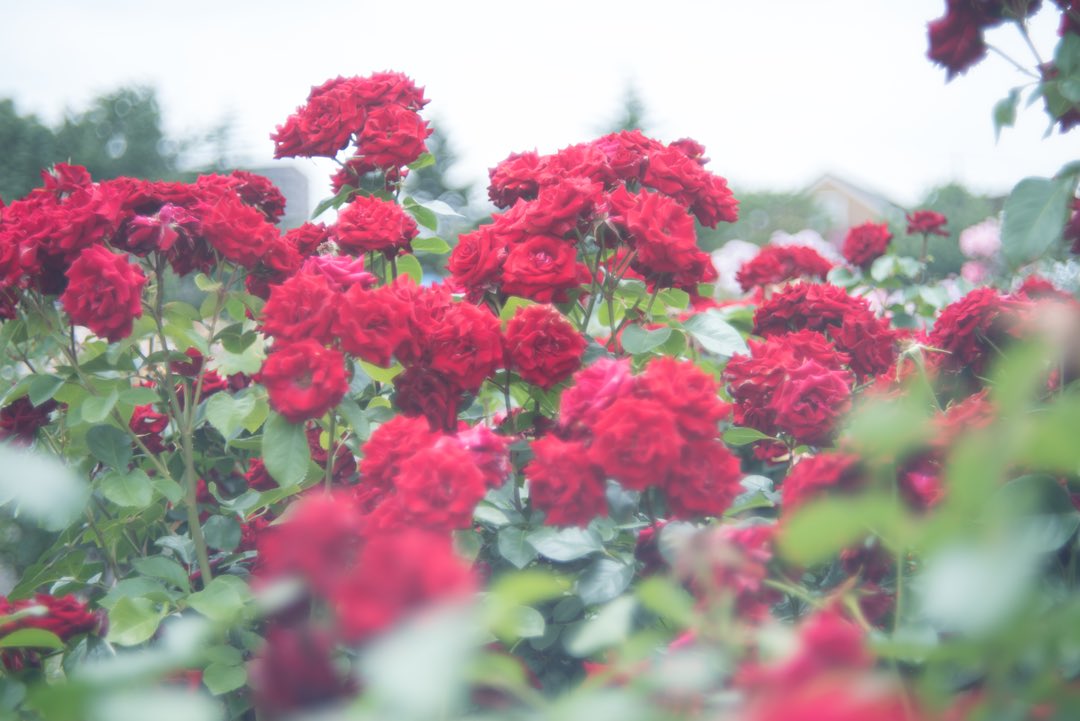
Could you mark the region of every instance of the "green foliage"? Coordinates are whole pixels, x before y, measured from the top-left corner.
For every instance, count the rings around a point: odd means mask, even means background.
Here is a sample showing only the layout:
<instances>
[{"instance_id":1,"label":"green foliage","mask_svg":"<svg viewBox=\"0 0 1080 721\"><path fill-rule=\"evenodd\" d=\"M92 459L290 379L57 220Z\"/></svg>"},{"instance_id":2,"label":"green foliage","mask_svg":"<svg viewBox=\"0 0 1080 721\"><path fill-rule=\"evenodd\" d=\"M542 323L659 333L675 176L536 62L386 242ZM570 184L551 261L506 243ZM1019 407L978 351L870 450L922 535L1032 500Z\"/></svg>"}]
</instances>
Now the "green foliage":
<instances>
[{"instance_id":1,"label":"green foliage","mask_svg":"<svg viewBox=\"0 0 1080 721\"><path fill-rule=\"evenodd\" d=\"M721 223L717 229L698 227L699 245L707 251L715 250L729 240L740 239L759 245L766 245L774 233L781 231L791 233L809 229L824 233L830 225L828 215L815 199L804 193L761 191L749 191L735 186L733 191L739 200L739 219L735 224Z\"/></svg>"}]
</instances>

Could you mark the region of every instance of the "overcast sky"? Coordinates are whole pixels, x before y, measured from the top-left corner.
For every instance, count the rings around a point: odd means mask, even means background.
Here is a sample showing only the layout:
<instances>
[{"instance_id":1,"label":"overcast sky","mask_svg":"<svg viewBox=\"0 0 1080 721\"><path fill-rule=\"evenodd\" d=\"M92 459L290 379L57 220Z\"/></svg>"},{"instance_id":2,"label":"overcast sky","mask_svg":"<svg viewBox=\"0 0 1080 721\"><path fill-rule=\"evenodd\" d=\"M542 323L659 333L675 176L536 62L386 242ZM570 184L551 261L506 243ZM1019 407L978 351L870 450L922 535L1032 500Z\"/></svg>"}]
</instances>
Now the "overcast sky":
<instances>
[{"instance_id":1,"label":"overcast sky","mask_svg":"<svg viewBox=\"0 0 1080 721\"><path fill-rule=\"evenodd\" d=\"M229 118L235 123L235 152L252 165L273 163L269 134L303 101L311 86L337 75L365 75L384 68L403 71L428 89L426 116L446 131L463 158L458 173L486 184L486 169L512 152L535 148L545 153L593 137L616 117L628 84L634 84L647 107L651 133L665 141L690 136L706 144L714 172L726 176L735 188L791 190L802 187L823 172L834 172L910 205L930 186L956 179L979 191L1004 193L1023 176L1052 174L1066 161L1080 157L1080 131L1043 140L1047 116L1035 105L995 144L990 112L994 103L1025 78L995 55L951 83L926 58L926 23L944 12L944 0L725 0L482 2L413 0L407 3L330 0L187 0L183 3L122 0L0 0L0 97L15 97L18 109L55 122L66 108L80 109L92 96L129 83L156 85L169 132L191 133ZM1012 27L990 31L989 40L1029 66L1032 57ZM1045 8L1033 22L1036 41L1048 56L1055 40L1056 14Z\"/></svg>"}]
</instances>

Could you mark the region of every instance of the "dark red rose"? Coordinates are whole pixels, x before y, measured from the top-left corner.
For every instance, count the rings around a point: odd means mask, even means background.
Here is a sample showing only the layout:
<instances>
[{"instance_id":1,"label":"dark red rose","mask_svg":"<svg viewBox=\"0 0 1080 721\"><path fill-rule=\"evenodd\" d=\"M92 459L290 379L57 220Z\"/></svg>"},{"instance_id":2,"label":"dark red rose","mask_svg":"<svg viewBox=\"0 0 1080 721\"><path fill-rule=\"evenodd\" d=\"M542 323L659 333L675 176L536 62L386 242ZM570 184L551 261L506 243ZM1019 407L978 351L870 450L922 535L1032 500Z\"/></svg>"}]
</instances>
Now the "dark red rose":
<instances>
[{"instance_id":1,"label":"dark red rose","mask_svg":"<svg viewBox=\"0 0 1080 721\"><path fill-rule=\"evenodd\" d=\"M529 483L530 502L537 508L545 512L545 525L584 527L593 519L607 514L604 477L601 469L590 460L588 451L582 442L576 441L565 441L551 434L532 443L534 458L524 469Z\"/></svg>"},{"instance_id":2,"label":"dark red rose","mask_svg":"<svg viewBox=\"0 0 1080 721\"><path fill-rule=\"evenodd\" d=\"M510 248L503 267L502 289L504 293L523 297L542 302L563 301L567 298L566 291L581 284L583 280L581 271L583 267L578 263L576 247L569 242L556 237L538 235Z\"/></svg>"},{"instance_id":3,"label":"dark red rose","mask_svg":"<svg viewBox=\"0 0 1080 721\"><path fill-rule=\"evenodd\" d=\"M673 468L664 486L672 519L694 519L707 516L721 517L738 494L743 490L740 484L742 474L739 460L719 441L694 441L686 445L681 457Z\"/></svg>"},{"instance_id":4,"label":"dark red rose","mask_svg":"<svg viewBox=\"0 0 1080 721\"><path fill-rule=\"evenodd\" d=\"M633 393L637 396L656 401L664 405L675 414L679 430L689 439L708 440L717 437L719 421L731 414L731 406L720 400L718 382L691 362L681 362L672 358L662 357L651 361L643 374L637 377Z\"/></svg>"},{"instance_id":5,"label":"dark red rose","mask_svg":"<svg viewBox=\"0 0 1080 721\"><path fill-rule=\"evenodd\" d=\"M370 110L366 123L357 140L357 150L366 165L373 169L396 169L413 162L423 153L427 151L426 139L433 131L418 113L399 104L389 104Z\"/></svg>"},{"instance_id":6,"label":"dark red rose","mask_svg":"<svg viewBox=\"0 0 1080 721\"><path fill-rule=\"evenodd\" d=\"M286 232L285 237L297 250L302 257L313 255L319 247L330 240L330 229L322 223L315 223L307 222Z\"/></svg>"},{"instance_id":7,"label":"dark red rose","mask_svg":"<svg viewBox=\"0 0 1080 721\"><path fill-rule=\"evenodd\" d=\"M299 272L278 285L272 286L270 296L262 311L262 330L266 334L283 341L299 341L311 338L324 345L332 344L334 337L334 323L340 311L343 295L323 274L314 272Z\"/></svg>"},{"instance_id":8,"label":"dark red rose","mask_svg":"<svg viewBox=\"0 0 1080 721\"><path fill-rule=\"evenodd\" d=\"M682 456L686 442L678 431L675 414L660 402L630 397L623 397L618 399L599 415L592 429L594 438L589 450L589 458L597 465L603 468L606 475L613 478L630 490L644 490L651 486L662 486L673 467Z\"/></svg>"},{"instance_id":9,"label":"dark red rose","mask_svg":"<svg viewBox=\"0 0 1080 721\"><path fill-rule=\"evenodd\" d=\"M619 209L614 211L612 221L625 228L631 245L636 249L637 255L635 266L646 278L684 273L693 268L703 253L697 247L693 221L685 206L659 193L640 192L632 195L620 191L612 196L612 204Z\"/></svg>"},{"instance_id":10,"label":"dark red rose","mask_svg":"<svg viewBox=\"0 0 1080 721\"><path fill-rule=\"evenodd\" d=\"M467 303L455 303L447 309L442 317L427 331L430 368L441 373L465 391L476 391L486 378L503 365L504 355L503 343L499 320L487 310Z\"/></svg>"},{"instance_id":11,"label":"dark red rose","mask_svg":"<svg viewBox=\"0 0 1080 721\"><path fill-rule=\"evenodd\" d=\"M162 434L168 426L169 420L168 416L157 412L152 404L135 407L129 423L130 430L136 434L151 453L161 453L165 451L165 446Z\"/></svg>"},{"instance_id":12,"label":"dark red rose","mask_svg":"<svg viewBox=\"0 0 1080 721\"><path fill-rule=\"evenodd\" d=\"M254 458L250 462L248 470L244 475L245 482L250 489L258 491L269 491L278 488L277 482L271 477L262 460L258 458Z\"/></svg>"},{"instance_id":13,"label":"dark red rose","mask_svg":"<svg viewBox=\"0 0 1080 721\"><path fill-rule=\"evenodd\" d=\"M35 407L27 396L21 396L5 406L0 411L0 440L14 440L27 444L32 443L36 435L36 431L49 423L51 412L58 407L58 403L50 399Z\"/></svg>"},{"instance_id":14,"label":"dark red rose","mask_svg":"<svg viewBox=\"0 0 1080 721\"><path fill-rule=\"evenodd\" d=\"M197 217L187 209L171 204L164 204L155 213L148 215L134 215L121 225L111 242L116 247L144 257L152 251L169 252L182 236L191 244L194 236L198 234L199 222Z\"/></svg>"},{"instance_id":15,"label":"dark red rose","mask_svg":"<svg viewBox=\"0 0 1080 721\"><path fill-rule=\"evenodd\" d=\"M394 482L395 493L392 499L396 507L396 514L406 526L441 531L471 527L473 511L488 490L484 475L477 466L469 452L454 443L446 443L419 450L400 462Z\"/></svg>"},{"instance_id":16,"label":"dark red rose","mask_svg":"<svg viewBox=\"0 0 1080 721\"><path fill-rule=\"evenodd\" d=\"M589 432L602 412L606 409L618 398L628 394L637 380L631 373L629 359L617 360L602 358L575 374L572 385L563 392L561 399L560 428L569 435L578 436Z\"/></svg>"},{"instance_id":17,"label":"dark red rose","mask_svg":"<svg viewBox=\"0 0 1080 721\"><path fill-rule=\"evenodd\" d=\"M885 254L892 235L886 223L876 224L869 222L850 228L845 238L842 249L843 256L852 265L866 269L879 257Z\"/></svg>"},{"instance_id":18,"label":"dark red rose","mask_svg":"<svg viewBox=\"0 0 1080 721\"><path fill-rule=\"evenodd\" d=\"M337 351L325 348L315 340L308 339L279 345L271 352L264 363L258 379L267 389L271 406L293 423L320 417L342 400L348 388L342 354Z\"/></svg>"},{"instance_id":19,"label":"dark red rose","mask_svg":"<svg viewBox=\"0 0 1080 721\"><path fill-rule=\"evenodd\" d=\"M771 245L765 247L752 259L743 264L736 277L745 292L755 287L761 287L800 278L823 280L834 265L811 247L794 245L776 246Z\"/></svg>"},{"instance_id":20,"label":"dark red rose","mask_svg":"<svg viewBox=\"0 0 1080 721\"><path fill-rule=\"evenodd\" d=\"M562 237L579 228L587 225L593 214L602 203L603 193L603 185L584 178L570 177L541 189L536 199L528 203L522 219L523 224L530 234Z\"/></svg>"},{"instance_id":21,"label":"dark red rose","mask_svg":"<svg viewBox=\"0 0 1080 721\"><path fill-rule=\"evenodd\" d=\"M992 288L978 288L945 308L935 322L928 340L930 346L947 352L937 361L943 369L955 372L961 372L968 369L977 376L981 376L989 363L1011 339L1015 316L1014 311L1021 301L1009 296L1004 296Z\"/></svg>"},{"instance_id":22,"label":"dark red rose","mask_svg":"<svg viewBox=\"0 0 1080 721\"><path fill-rule=\"evenodd\" d=\"M947 222L947 218L943 214L928 210L919 210L912 213L907 213L905 217L908 223L907 230L907 234L934 234L948 238L949 232L943 228Z\"/></svg>"},{"instance_id":23,"label":"dark red rose","mask_svg":"<svg viewBox=\"0 0 1080 721\"><path fill-rule=\"evenodd\" d=\"M234 193L225 193L212 201L199 204L196 211L199 216L202 233L208 243L225 258L245 268L254 268L271 247L278 236L278 230L268 221L262 212L246 204Z\"/></svg>"},{"instance_id":24,"label":"dark red rose","mask_svg":"<svg viewBox=\"0 0 1080 721\"><path fill-rule=\"evenodd\" d=\"M313 712L342 702L358 691L355 679L339 667L334 658L334 640L331 634L308 626L284 627L275 625L269 629L264 646L258 651L249 668L253 701L261 717L269 719L284 719L298 712Z\"/></svg>"},{"instance_id":25,"label":"dark red rose","mask_svg":"<svg viewBox=\"0 0 1080 721\"><path fill-rule=\"evenodd\" d=\"M522 153L514 153L489 171L490 183L488 190L489 198L497 207L506 208L511 206L519 199L529 200L535 197L539 190L537 175L540 165L540 157L536 151Z\"/></svg>"},{"instance_id":26,"label":"dark red rose","mask_svg":"<svg viewBox=\"0 0 1080 721\"><path fill-rule=\"evenodd\" d=\"M768 619L770 606L779 601L779 594L763 585L768 573L767 567L773 556L772 545L776 530L776 524L737 526L724 524L713 526L690 538L690 542L676 558L674 570L677 576L686 583L695 596L714 604L717 597L733 599L736 616L746 622L757 623Z\"/></svg>"},{"instance_id":27,"label":"dark red rose","mask_svg":"<svg viewBox=\"0 0 1080 721\"><path fill-rule=\"evenodd\" d=\"M400 251L408 249L410 241L418 234L417 224L399 205L373 196L358 196L340 212L333 234L334 239L342 250L353 255L358 255L368 252L381 252L394 256Z\"/></svg>"},{"instance_id":28,"label":"dark red rose","mask_svg":"<svg viewBox=\"0 0 1080 721\"><path fill-rule=\"evenodd\" d=\"M604 136L591 143L605 154L609 166L618 180L640 181L649 154L663 149L663 144L647 137L637 130L628 130Z\"/></svg>"},{"instance_id":29,"label":"dark red rose","mask_svg":"<svg viewBox=\"0 0 1080 721\"><path fill-rule=\"evenodd\" d=\"M432 430L452 431L457 423L457 414L461 396L461 389L454 383L438 372L424 366L411 366L393 379L395 390L395 403L404 415L410 417L422 417L427 420Z\"/></svg>"},{"instance_id":30,"label":"dark red rose","mask_svg":"<svg viewBox=\"0 0 1080 721\"><path fill-rule=\"evenodd\" d=\"M5 623L0 627L0 636L5 636L17 630L31 628L41 629L53 633L64 642L82 633L103 633L105 628L104 616L90 610L86 602L81 601L72 595L56 596L39 593L30 598L11 601L5 598L0 599L0 614L7 615L33 608L39 609L37 613L26 615L16 620Z\"/></svg>"},{"instance_id":31,"label":"dark red rose","mask_svg":"<svg viewBox=\"0 0 1080 721\"><path fill-rule=\"evenodd\" d=\"M826 367L810 359L800 364L786 367L784 380L775 390L770 400L770 409L774 416L777 428L800 444L823 445L830 443L838 422L851 408L851 390L855 380L848 370Z\"/></svg>"},{"instance_id":32,"label":"dark red rose","mask_svg":"<svg viewBox=\"0 0 1080 721\"><path fill-rule=\"evenodd\" d=\"M147 280L139 267L130 263L126 256L113 253L103 246L93 246L85 249L71 265L67 272L68 285L59 300L73 323L87 327L99 336L113 343L131 335L133 321L142 315L142 290Z\"/></svg>"},{"instance_id":33,"label":"dark red rose","mask_svg":"<svg viewBox=\"0 0 1080 721\"><path fill-rule=\"evenodd\" d=\"M423 418L400 415L395 417L377 428L362 448L360 467L362 485L384 490L388 490L392 488L402 462L420 450L434 446L441 434L432 430Z\"/></svg>"},{"instance_id":34,"label":"dark red rose","mask_svg":"<svg viewBox=\"0 0 1080 721\"><path fill-rule=\"evenodd\" d=\"M90 174L85 167L61 162L48 169L40 171L44 189L59 196L69 195L81 188L89 187L93 182Z\"/></svg>"},{"instance_id":35,"label":"dark red rose","mask_svg":"<svg viewBox=\"0 0 1080 721\"><path fill-rule=\"evenodd\" d=\"M547 389L566 379L579 368L586 344L585 339L561 313L552 306L539 304L520 308L506 328L506 344L511 366L526 381Z\"/></svg>"},{"instance_id":36,"label":"dark red rose","mask_svg":"<svg viewBox=\"0 0 1080 721\"><path fill-rule=\"evenodd\" d=\"M363 99L354 91L356 78L348 80L339 77L311 90L306 105L302 106L279 127L271 137L275 144L275 158L324 156L332 158L349 143L350 138L364 126L366 115Z\"/></svg>"},{"instance_id":37,"label":"dark red rose","mask_svg":"<svg viewBox=\"0 0 1080 721\"><path fill-rule=\"evenodd\" d=\"M333 467L331 471L331 478L333 483L341 484L350 483L355 480L357 469L356 459L346 444L327 438L326 442L329 447L331 443L335 444ZM311 460L324 471L330 461L330 448L323 446L323 431L315 424L309 424L306 433Z\"/></svg>"},{"instance_id":38,"label":"dark red rose","mask_svg":"<svg viewBox=\"0 0 1080 721\"><path fill-rule=\"evenodd\" d=\"M369 290L361 285L354 285L343 296L337 307L330 309L334 317L334 332L340 340L343 350L370 363L383 367L390 367L393 356L400 346L410 340L411 334L408 321L410 308L395 292L392 286L383 286Z\"/></svg>"}]
</instances>

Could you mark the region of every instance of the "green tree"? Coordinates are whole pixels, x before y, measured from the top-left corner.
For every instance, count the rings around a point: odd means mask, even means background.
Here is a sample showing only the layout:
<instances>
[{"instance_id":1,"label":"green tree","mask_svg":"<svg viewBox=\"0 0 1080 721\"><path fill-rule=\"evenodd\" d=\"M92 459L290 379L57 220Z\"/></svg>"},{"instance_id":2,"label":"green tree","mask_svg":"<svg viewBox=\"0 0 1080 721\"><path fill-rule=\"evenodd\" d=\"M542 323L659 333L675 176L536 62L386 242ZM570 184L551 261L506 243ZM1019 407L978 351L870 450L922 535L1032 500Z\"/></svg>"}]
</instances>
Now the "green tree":
<instances>
[{"instance_id":1,"label":"green tree","mask_svg":"<svg viewBox=\"0 0 1080 721\"><path fill-rule=\"evenodd\" d=\"M928 250L931 260L929 264L929 275L936 277L942 277L952 273L958 273L965 259L959 248L959 233L968 227L1000 213L1004 199L974 193L958 183L951 183L931 189L920 201L915 209L928 209L944 214L948 220L946 227L950 234L946 237L933 235L929 237ZM908 236L901 218L901 225L894 227L894 248L896 253L918 258L921 252L922 236L918 235Z\"/></svg>"},{"instance_id":2,"label":"green tree","mask_svg":"<svg viewBox=\"0 0 1080 721\"><path fill-rule=\"evenodd\" d=\"M0 199L9 202L24 195L41 183L39 171L51 163L55 155L56 140L52 131L38 120L34 115L20 116L13 101L4 98L0 103L0 186Z\"/></svg>"},{"instance_id":3,"label":"green tree","mask_svg":"<svg viewBox=\"0 0 1080 721\"><path fill-rule=\"evenodd\" d=\"M427 140L428 151L434 156L435 162L431 165L411 172L405 185L410 194L419 201L438 200L445 202L459 212L467 216L473 187L472 183L454 183L446 176L459 160L459 155L445 132L436 126L432 134Z\"/></svg>"},{"instance_id":4,"label":"green tree","mask_svg":"<svg viewBox=\"0 0 1080 721\"><path fill-rule=\"evenodd\" d=\"M736 189L735 196L739 201L739 220L735 223L722 223L715 229L699 227L699 246L710 252L732 239L740 239L760 245L768 243L773 234L778 231L793 233L805 229L811 229L823 233L829 226L828 216L813 197L803 193L777 192L742 192Z\"/></svg>"}]
</instances>

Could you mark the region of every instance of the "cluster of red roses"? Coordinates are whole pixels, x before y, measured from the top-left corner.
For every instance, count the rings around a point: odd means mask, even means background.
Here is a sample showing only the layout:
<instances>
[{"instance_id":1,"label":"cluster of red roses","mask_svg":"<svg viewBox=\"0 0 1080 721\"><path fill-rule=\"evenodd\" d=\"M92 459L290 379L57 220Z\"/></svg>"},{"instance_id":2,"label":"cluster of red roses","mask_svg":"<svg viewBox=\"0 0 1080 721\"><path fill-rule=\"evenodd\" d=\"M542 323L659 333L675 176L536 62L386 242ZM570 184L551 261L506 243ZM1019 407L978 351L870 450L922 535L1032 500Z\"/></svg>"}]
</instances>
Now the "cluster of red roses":
<instances>
[{"instance_id":1,"label":"cluster of red roses","mask_svg":"<svg viewBox=\"0 0 1080 721\"><path fill-rule=\"evenodd\" d=\"M824 280L833 267L833 263L809 246L795 245L770 245L764 247L757 255L742 265L737 274L736 279L744 291L783 283L789 280L803 279L812 280Z\"/></svg>"},{"instance_id":2,"label":"cluster of red roses","mask_svg":"<svg viewBox=\"0 0 1080 721\"><path fill-rule=\"evenodd\" d=\"M629 271L660 287L679 287L695 294L697 284L717 277L707 255L697 248L693 218L710 227L737 219L737 204L724 179L705 170L704 148L691 139L665 145L636 131L622 131L545 156L530 152L512 155L490 171L489 195L497 206L509 209L494 216L492 223L460 237L447 265L456 286L475 299L488 293L520 296L541 301L566 301L573 289L600 278L619 278Z\"/></svg>"},{"instance_id":3,"label":"cluster of red roses","mask_svg":"<svg viewBox=\"0 0 1080 721\"><path fill-rule=\"evenodd\" d=\"M644 492L652 488L663 489L672 518L693 518L722 515L740 490L740 463L719 439L719 423L730 414L730 407L719 399L717 382L693 364L668 358L654 359L641 374L631 375L629 361L601 359L574 375L573 384L563 392L557 429L531 444L536 458L525 468L532 505L545 511L547 524L584 526L592 519L606 514L605 479L615 479L626 489Z\"/></svg>"},{"instance_id":4,"label":"cluster of red roses","mask_svg":"<svg viewBox=\"0 0 1080 721\"><path fill-rule=\"evenodd\" d=\"M13 618L0 623L0 638L23 629L39 629L53 633L63 642L81 634L103 634L106 629L106 617L103 611L91 611L86 603L69 594L61 597L39 593L30 598L11 601L4 597L0 597L0 616ZM0 661L8 671L17 671L37 663L41 660L35 653L27 649L5 649L0 656Z\"/></svg>"},{"instance_id":5,"label":"cluster of red roses","mask_svg":"<svg viewBox=\"0 0 1080 721\"><path fill-rule=\"evenodd\" d=\"M333 180L335 192L347 185L357 187L359 178L371 171L382 171L388 181L400 181L404 176L403 168L426 152L426 139L433 131L418 113L428 102L412 80L399 72L380 72L367 77L335 78L311 89L306 102L271 136L275 143L275 157L335 157L353 141L357 146Z\"/></svg>"}]
</instances>

